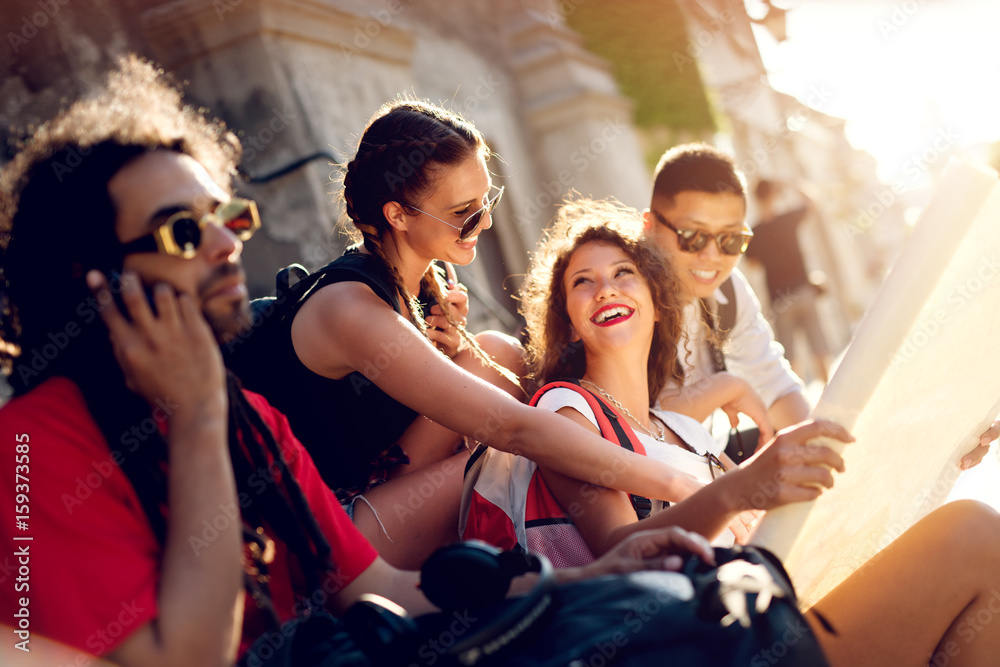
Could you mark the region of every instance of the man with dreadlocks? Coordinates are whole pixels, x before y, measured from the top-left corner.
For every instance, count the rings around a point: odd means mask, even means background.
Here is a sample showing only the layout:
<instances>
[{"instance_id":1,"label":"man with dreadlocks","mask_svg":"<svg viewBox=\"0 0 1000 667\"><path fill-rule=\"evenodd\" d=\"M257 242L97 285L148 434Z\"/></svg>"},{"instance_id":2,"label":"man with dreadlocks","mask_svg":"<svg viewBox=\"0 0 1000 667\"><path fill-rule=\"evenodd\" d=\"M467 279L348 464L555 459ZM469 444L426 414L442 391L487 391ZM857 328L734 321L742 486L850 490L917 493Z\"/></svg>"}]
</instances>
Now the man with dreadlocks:
<instances>
[{"instance_id":1,"label":"man with dreadlocks","mask_svg":"<svg viewBox=\"0 0 1000 667\"><path fill-rule=\"evenodd\" d=\"M223 367L217 343L233 335L247 305L239 237L251 234L257 221L255 205L225 192L239 149L229 133L179 106L179 93L161 83L150 66L131 59L98 98L78 103L37 132L3 173L4 277L10 308L4 320L3 340L21 350L9 363L15 398L0 413L0 431L7 442L23 444L24 487L3 486L5 507L24 491L33 577L29 592L32 629L94 654L111 652L122 664L220 664L273 623L290 617L294 590L321 590L325 570L341 589L376 560L376 553L345 521L281 417L258 396L244 393ZM5 586L0 607L12 619L12 589ZM333 539L353 547L331 556ZM249 597L246 612L237 602L244 587ZM152 307L139 284L151 285ZM112 301L118 294L125 314Z\"/></svg>"},{"instance_id":2,"label":"man with dreadlocks","mask_svg":"<svg viewBox=\"0 0 1000 667\"><path fill-rule=\"evenodd\" d=\"M30 577L2 579L0 609L4 624L13 619L20 650L30 650L32 637L46 637L125 666L232 664L256 640L316 604L339 613L365 593L384 595L415 613L434 609L416 587L417 575L388 566L352 524L282 416L259 395L244 391L223 365L218 345L233 338L249 304L240 259L242 244L259 225L255 205L226 191L240 150L234 136L180 104L180 96L148 64L126 58L100 95L77 103L35 132L0 177L0 229L3 360L16 396L0 412L0 440L17 469L0 477L0 502L20 515L17 523L0 522L0 541L17 549L13 559L30 568ZM560 572L559 580L650 567L650 557L694 551L711 558L703 542L681 531L648 535L586 570Z\"/></svg>"}]
</instances>

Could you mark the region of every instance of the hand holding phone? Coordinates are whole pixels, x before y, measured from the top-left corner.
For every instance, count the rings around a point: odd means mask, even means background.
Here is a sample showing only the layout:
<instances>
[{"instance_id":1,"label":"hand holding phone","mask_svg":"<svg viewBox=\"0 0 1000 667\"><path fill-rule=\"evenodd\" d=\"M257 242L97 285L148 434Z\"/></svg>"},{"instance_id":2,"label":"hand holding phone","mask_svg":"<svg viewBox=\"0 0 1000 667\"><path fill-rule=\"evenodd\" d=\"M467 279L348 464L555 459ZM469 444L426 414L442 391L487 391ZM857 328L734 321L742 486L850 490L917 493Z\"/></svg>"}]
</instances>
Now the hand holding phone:
<instances>
[{"instance_id":1,"label":"hand holding phone","mask_svg":"<svg viewBox=\"0 0 1000 667\"><path fill-rule=\"evenodd\" d=\"M92 271L87 274L87 283L100 303L106 303L100 314L108 328L115 355L125 374L129 388L143 396L152 404L176 405L179 413L218 408L218 404L225 405L225 372L219 348L211 329L190 295L176 294L172 287L161 283L144 290L135 273L125 272L122 277L120 293L109 299L107 280L99 271Z\"/></svg>"}]
</instances>

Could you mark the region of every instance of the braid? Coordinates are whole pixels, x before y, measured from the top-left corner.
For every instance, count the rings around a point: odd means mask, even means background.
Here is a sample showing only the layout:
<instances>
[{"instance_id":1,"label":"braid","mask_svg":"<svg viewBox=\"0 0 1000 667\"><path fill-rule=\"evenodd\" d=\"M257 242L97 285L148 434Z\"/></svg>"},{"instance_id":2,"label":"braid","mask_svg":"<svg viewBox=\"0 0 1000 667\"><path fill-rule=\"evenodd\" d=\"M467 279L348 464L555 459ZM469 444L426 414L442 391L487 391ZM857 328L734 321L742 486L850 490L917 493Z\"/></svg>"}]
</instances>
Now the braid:
<instances>
[{"instance_id":1,"label":"braid","mask_svg":"<svg viewBox=\"0 0 1000 667\"><path fill-rule=\"evenodd\" d=\"M240 505L243 539L252 556L251 563L244 565L244 587L259 607L277 623L267 584L267 563L271 552L264 531L264 526L285 544L298 561L307 578L308 590L318 590L321 584L321 575L335 567L331 557L331 548L294 477L288 469L275 438L256 410L249 404L236 377L227 372L227 390L230 409L228 416L228 441ZM121 457L119 465L130 480L160 545L166 542L167 452L166 441L157 430L137 449ZM105 377L95 371L89 379L78 382L103 433L128 433L131 424L139 423L149 415L149 407L145 400L125 388L123 380L116 390L109 387ZM261 489L254 481L260 477L260 470L272 471L275 476ZM109 354L101 356L104 361L113 361Z\"/></svg>"},{"instance_id":2,"label":"braid","mask_svg":"<svg viewBox=\"0 0 1000 667\"><path fill-rule=\"evenodd\" d=\"M392 280L401 302L405 307L411 320L421 333L426 334L426 324L423 318L422 310L415 296L408 293L396 268L385 256L381 239L376 235L371 233L374 227L362 223L357 226L363 230L365 248L380 261Z\"/></svg>"},{"instance_id":3,"label":"braid","mask_svg":"<svg viewBox=\"0 0 1000 667\"><path fill-rule=\"evenodd\" d=\"M352 178L352 172L358 168L358 160L350 160L343 172L342 177L342 195L347 218L352 221L355 229L365 237L365 244L367 248L367 237L377 235L377 230L371 225L366 225L363 223L355 205L353 194L354 190Z\"/></svg>"},{"instance_id":4,"label":"braid","mask_svg":"<svg viewBox=\"0 0 1000 667\"><path fill-rule=\"evenodd\" d=\"M461 337L469 346L474 356L486 366L497 372L527 394L518 377L508 369L498 363L483 350L474 337L470 334L465 326L454 319L443 293L437 274L432 264L423 277L423 283L429 290L450 325L456 329Z\"/></svg>"},{"instance_id":5,"label":"braid","mask_svg":"<svg viewBox=\"0 0 1000 667\"><path fill-rule=\"evenodd\" d=\"M354 240L363 242L365 249L380 260L393 282L413 324L426 336L426 325L416 294L409 294L396 267L386 257L383 241L392 231L383 211L385 204L392 201L407 203L418 201L433 184L429 164L454 165L474 154L486 155L488 151L481 134L470 124L456 114L425 102L413 100L403 100L386 105L373 116L360 141L354 158L347 165L342 174L342 193L346 216L352 228L349 233Z\"/></svg>"}]
</instances>

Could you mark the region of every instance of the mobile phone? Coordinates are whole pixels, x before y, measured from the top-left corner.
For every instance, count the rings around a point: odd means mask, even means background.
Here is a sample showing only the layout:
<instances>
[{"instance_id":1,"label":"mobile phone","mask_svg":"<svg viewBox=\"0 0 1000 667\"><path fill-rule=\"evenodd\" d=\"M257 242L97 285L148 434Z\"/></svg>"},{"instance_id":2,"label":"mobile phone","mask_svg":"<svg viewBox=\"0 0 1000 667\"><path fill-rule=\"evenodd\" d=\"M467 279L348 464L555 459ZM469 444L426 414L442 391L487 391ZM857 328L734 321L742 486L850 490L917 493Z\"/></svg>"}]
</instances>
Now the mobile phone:
<instances>
[{"instance_id":1,"label":"mobile phone","mask_svg":"<svg viewBox=\"0 0 1000 667\"><path fill-rule=\"evenodd\" d=\"M121 280L120 276L113 275L114 282L109 282L116 306L129 323L133 322L132 316L122 298ZM153 286L144 284L143 291L147 302L154 316L158 315L153 294ZM114 288L117 284L117 289Z\"/></svg>"}]
</instances>

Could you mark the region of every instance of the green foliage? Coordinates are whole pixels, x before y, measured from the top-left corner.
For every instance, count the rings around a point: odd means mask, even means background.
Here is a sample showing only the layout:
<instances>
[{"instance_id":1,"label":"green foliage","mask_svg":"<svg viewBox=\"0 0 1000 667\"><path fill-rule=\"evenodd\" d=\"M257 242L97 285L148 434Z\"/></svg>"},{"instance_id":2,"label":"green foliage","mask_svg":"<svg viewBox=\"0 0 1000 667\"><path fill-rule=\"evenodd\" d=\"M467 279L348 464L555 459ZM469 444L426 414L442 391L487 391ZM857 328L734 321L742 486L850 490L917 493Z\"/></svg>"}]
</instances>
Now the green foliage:
<instances>
[{"instance_id":1,"label":"green foliage","mask_svg":"<svg viewBox=\"0 0 1000 667\"><path fill-rule=\"evenodd\" d=\"M611 0L580 0L566 19L568 26L582 35L587 49L610 62L621 91L636 102L634 122L640 127L650 128L666 126L675 130L704 134L715 130L715 124L695 60L687 51L688 39L681 11L674 0L630 0L626 2Z\"/></svg>"}]
</instances>

